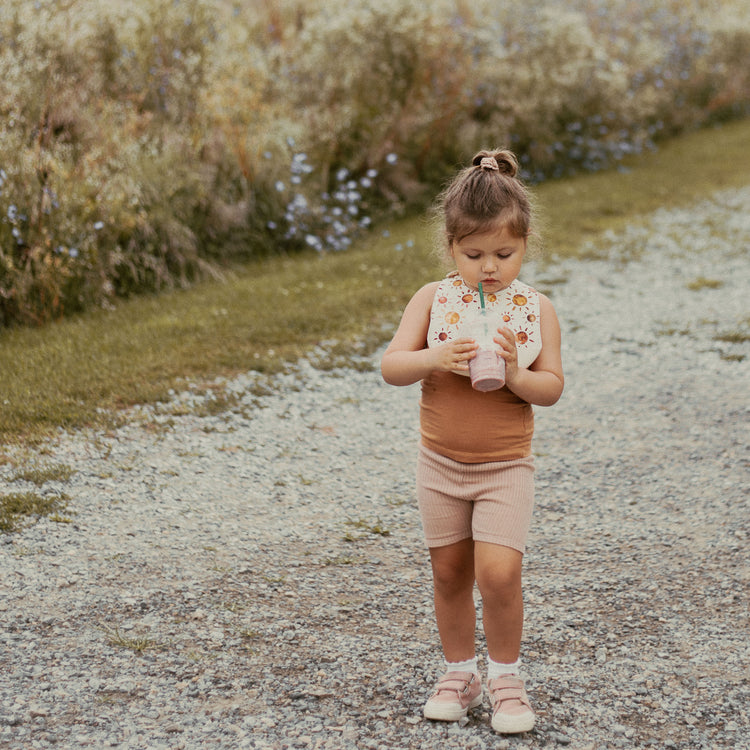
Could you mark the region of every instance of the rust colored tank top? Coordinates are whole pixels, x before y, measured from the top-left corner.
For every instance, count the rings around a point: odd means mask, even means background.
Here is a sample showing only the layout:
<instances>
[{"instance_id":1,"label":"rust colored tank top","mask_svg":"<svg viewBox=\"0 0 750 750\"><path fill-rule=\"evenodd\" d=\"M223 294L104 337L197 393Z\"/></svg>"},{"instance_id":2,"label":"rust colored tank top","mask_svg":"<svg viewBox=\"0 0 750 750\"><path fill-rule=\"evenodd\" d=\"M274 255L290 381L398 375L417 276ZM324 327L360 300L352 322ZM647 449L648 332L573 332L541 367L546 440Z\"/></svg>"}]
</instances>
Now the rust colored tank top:
<instances>
[{"instance_id":1,"label":"rust colored tank top","mask_svg":"<svg viewBox=\"0 0 750 750\"><path fill-rule=\"evenodd\" d=\"M505 388L485 393L474 390L468 377L452 373L434 372L421 382L420 425L422 441L426 447L456 461L467 463L478 463L516 459L530 456L534 422L532 406ZM516 280L506 289L486 299L487 306L502 313L507 326L515 331L520 366L529 367L541 350L541 336L539 316L539 295L534 289ZM461 325L476 315L480 306L477 292L466 285L461 278L454 275L441 282L434 295L427 345L435 346L461 336Z\"/></svg>"}]
</instances>

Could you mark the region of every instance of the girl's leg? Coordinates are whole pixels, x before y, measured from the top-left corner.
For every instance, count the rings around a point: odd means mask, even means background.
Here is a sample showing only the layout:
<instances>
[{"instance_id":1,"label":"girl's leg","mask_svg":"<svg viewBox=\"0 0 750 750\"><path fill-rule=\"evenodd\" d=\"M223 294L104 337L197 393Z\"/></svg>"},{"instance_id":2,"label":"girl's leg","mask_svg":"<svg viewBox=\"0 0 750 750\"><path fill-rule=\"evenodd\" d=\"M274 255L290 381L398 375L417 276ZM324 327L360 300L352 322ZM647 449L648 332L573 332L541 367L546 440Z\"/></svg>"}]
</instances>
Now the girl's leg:
<instances>
[{"instance_id":1,"label":"girl's leg","mask_svg":"<svg viewBox=\"0 0 750 750\"><path fill-rule=\"evenodd\" d=\"M500 545L477 541L474 546L476 580L482 597L483 607L483 624L490 658L495 661L507 664L515 662L519 656L523 625L523 606L521 577L523 554L517 550Z\"/></svg>"},{"instance_id":2,"label":"girl's leg","mask_svg":"<svg viewBox=\"0 0 750 750\"><path fill-rule=\"evenodd\" d=\"M475 562L478 583L483 600L483 621L490 659L500 664L493 665L497 668L512 664L518 660L523 624L523 605L521 587L522 554L514 549L494 544L477 542L475 546L476 557ZM491 727L500 734L512 734L530 731L535 723L535 716L525 690L523 680L516 674L501 674L493 679L488 669L488 686L492 708Z\"/></svg>"},{"instance_id":3,"label":"girl's leg","mask_svg":"<svg viewBox=\"0 0 750 750\"><path fill-rule=\"evenodd\" d=\"M434 587L434 599L436 619L445 658L447 662L458 662L471 659L475 653L475 640L476 618L473 595L474 575L474 543L471 537L450 545L430 548Z\"/></svg>"}]
</instances>

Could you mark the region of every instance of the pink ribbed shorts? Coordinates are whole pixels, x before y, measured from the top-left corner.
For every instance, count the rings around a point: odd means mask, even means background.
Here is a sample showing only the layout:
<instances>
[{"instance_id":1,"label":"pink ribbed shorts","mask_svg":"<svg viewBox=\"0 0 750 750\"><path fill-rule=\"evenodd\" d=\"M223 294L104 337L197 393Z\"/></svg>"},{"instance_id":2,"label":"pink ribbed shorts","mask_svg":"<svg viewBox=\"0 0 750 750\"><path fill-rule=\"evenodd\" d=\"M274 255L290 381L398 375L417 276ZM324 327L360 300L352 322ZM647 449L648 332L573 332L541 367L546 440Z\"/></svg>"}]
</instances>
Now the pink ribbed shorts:
<instances>
[{"instance_id":1,"label":"pink ribbed shorts","mask_svg":"<svg viewBox=\"0 0 750 750\"><path fill-rule=\"evenodd\" d=\"M436 547L448 545L467 538L507 546L524 552L534 504L534 457L474 464L457 462L420 445L417 467L417 496L427 547Z\"/></svg>"}]
</instances>

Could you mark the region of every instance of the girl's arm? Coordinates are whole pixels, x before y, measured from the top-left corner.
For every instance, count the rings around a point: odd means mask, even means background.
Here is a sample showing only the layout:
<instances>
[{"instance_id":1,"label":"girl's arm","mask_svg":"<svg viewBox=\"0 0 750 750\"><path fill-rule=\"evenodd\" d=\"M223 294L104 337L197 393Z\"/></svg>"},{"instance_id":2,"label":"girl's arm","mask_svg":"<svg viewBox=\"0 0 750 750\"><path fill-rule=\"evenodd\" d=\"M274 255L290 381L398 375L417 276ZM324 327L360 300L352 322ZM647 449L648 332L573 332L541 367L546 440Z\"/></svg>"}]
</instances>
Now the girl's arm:
<instances>
[{"instance_id":1,"label":"girl's arm","mask_svg":"<svg viewBox=\"0 0 750 750\"><path fill-rule=\"evenodd\" d=\"M555 404L562 394L564 383L561 355L561 333L558 319L552 304L545 295L540 294L540 320L542 344L542 350L528 369L518 368L515 338L511 330L507 328L501 329L501 334L494 340L503 346L503 351L501 355L506 361L506 386L520 398L532 404L547 406Z\"/></svg>"},{"instance_id":2,"label":"girl's arm","mask_svg":"<svg viewBox=\"0 0 750 750\"><path fill-rule=\"evenodd\" d=\"M472 339L464 338L449 342L439 346L427 348L427 339L431 309L435 290L439 282L433 282L420 289L406 306L399 326L381 361L381 370L384 380L391 385L410 385L425 378L435 370L456 372L462 374L468 373L468 360L474 356L476 345Z\"/></svg>"}]
</instances>

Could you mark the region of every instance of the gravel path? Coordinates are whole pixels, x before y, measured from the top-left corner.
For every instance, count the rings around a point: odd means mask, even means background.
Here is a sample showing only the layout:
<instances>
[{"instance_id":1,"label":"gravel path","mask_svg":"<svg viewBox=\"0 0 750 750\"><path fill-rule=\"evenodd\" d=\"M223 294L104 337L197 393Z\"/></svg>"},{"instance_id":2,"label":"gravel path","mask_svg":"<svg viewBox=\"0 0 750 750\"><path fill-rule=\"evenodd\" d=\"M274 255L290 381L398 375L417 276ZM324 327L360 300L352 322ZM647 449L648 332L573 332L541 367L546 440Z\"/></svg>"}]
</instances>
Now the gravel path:
<instances>
[{"instance_id":1,"label":"gravel path","mask_svg":"<svg viewBox=\"0 0 750 750\"><path fill-rule=\"evenodd\" d=\"M750 748L748 430L750 411L749 304L750 192L749 188L725 192L689 210L662 212L597 246L600 259L528 268L523 278L551 295L563 323L567 390L557 406L537 411L537 506L526 558L524 664L538 719L534 732L506 739L490 731L486 705L459 725L424 722L420 708L442 664L432 614L430 574L414 500L418 387L398 389L383 384L377 370L323 373L303 364L281 379L281 394L253 397L253 374L220 385L238 396L232 410L211 416L199 398L181 393L167 407L135 409L127 425L115 432L64 435L32 456L9 452L14 461L75 468L69 480L44 484L43 492L68 494L67 523L48 519L0 539L0 744L4 748L325 748L333 750L600 748ZM13 476L14 466L0 465L0 492L37 489Z\"/></svg>"}]
</instances>

